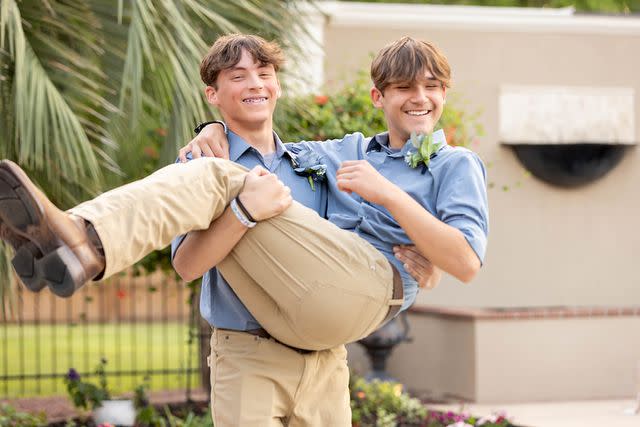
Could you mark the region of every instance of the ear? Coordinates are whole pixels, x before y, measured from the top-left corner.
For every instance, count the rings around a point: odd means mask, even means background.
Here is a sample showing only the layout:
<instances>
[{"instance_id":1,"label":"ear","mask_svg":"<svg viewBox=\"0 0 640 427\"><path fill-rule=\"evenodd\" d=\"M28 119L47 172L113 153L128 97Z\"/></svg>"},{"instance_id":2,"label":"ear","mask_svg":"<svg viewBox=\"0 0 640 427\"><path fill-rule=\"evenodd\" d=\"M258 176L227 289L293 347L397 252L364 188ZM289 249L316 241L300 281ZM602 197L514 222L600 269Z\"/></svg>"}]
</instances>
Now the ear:
<instances>
[{"instance_id":1,"label":"ear","mask_svg":"<svg viewBox=\"0 0 640 427\"><path fill-rule=\"evenodd\" d=\"M217 90L212 86L206 86L206 87L204 91L207 102L212 105L218 105L219 103L217 95Z\"/></svg>"},{"instance_id":2,"label":"ear","mask_svg":"<svg viewBox=\"0 0 640 427\"><path fill-rule=\"evenodd\" d=\"M443 85L443 104L446 104L446 97L447 87Z\"/></svg>"},{"instance_id":3,"label":"ear","mask_svg":"<svg viewBox=\"0 0 640 427\"><path fill-rule=\"evenodd\" d=\"M382 108L382 103L383 95L381 91L377 88L374 85L370 90L370 96L374 107L378 108Z\"/></svg>"}]
</instances>

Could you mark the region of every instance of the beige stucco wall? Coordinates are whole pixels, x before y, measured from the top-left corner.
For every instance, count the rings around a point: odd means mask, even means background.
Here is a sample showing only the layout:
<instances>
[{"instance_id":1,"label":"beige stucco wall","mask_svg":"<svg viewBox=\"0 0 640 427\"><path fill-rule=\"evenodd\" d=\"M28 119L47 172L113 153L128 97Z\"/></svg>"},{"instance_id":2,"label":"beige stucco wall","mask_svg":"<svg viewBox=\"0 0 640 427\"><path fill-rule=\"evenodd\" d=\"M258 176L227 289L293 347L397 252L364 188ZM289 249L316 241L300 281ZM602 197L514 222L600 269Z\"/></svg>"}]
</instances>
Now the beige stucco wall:
<instances>
[{"instance_id":1,"label":"beige stucco wall","mask_svg":"<svg viewBox=\"0 0 640 427\"><path fill-rule=\"evenodd\" d=\"M487 23L462 16L457 22L455 16L440 21L434 9L403 9L405 18L397 20L388 10L378 17L373 13L359 20L340 13L340 9L329 15L324 28L325 76L331 88L339 86L357 70L369 65L371 53L404 34L433 41L444 50L453 67L455 86L452 92L462 94L472 108L482 108L481 120L486 132L476 150L490 167L488 180L496 185L489 190L491 229L485 266L473 284L466 286L446 277L437 289L420 295L417 302L439 305L472 306L625 305L640 304L640 288L636 265L640 250L640 231L636 225L640 216L640 149L631 148L619 166L600 181L581 189L559 189L523 175L523 170L511 150L498 142L498 98L500 87L505 84L616 87L629 87L635 90L635 123L640 121L640 18L580 17L552 18L543 16L523 19L518 24L503 18ZM640 126L636 126L635 141L640 141ZM509 191L501 190L504 185L509 186Z\"/></svg>"},{"instance_id":2,"label":"beige stucco wall","mask_svg":"<svg viewBox=\"0 0 640 427\"><path fill-rule=\"evenodd\" d=\"M640 390L640 335L634 332L640 328L640 316L606 317L499 319L482 319L445 317L420 313L410 313L412 342L399 345L392 354L387 365L389 374L400 381L414 394L431 399L453 401L461 400L485 403L633 398ZM362 349L357 343L349 346L349 362L356 373L366 373L369 369Z\"/></svg>"}]
</instances>

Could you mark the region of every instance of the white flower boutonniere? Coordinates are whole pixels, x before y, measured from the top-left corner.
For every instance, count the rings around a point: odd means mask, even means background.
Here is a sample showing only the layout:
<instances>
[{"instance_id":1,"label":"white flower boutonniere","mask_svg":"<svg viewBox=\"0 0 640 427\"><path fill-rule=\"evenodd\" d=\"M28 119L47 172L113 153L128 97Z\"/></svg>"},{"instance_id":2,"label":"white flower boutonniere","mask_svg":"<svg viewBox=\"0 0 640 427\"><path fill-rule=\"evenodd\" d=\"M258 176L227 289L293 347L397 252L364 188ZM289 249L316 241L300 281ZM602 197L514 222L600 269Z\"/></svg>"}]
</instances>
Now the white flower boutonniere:
<instances>
[{"instance_id":1,"label":"white flower boutonniere","mask_svg":"<svg viewBox=\"0 0 640 427\"><path fill-rule=\"evenodd\" d=\"M405 161L411 168L415 168L422 164L423 164L423 169L422 173L424 174L428 168L430 161L433 156L439 149L442 146L442 142L435 143L434 141L433 132L427 135L423 134L417 134L413 132L410 137L410 140L415 150L409 150L405 156Z\"/></svg>"}]
</instances>

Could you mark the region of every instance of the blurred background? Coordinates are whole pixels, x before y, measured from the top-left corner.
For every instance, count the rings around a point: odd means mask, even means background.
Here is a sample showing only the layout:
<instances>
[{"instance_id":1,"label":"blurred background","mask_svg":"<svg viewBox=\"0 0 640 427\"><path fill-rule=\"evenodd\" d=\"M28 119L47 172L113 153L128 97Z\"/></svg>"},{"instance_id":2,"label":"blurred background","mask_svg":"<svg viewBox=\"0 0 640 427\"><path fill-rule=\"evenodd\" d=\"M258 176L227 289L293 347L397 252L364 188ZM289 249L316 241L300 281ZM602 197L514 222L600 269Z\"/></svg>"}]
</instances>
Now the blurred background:
<instances>
[{"instance_id":1,"label":"blurred background","mask_svg":"<svg viewBox=\"0 0 640 427\"><path fill-rule=\"evenodd\" d=\"M386 370L416 395L439 401L506 402L633 398L640 390L640 288L634 266L640 250L640 234L633 225L640 214L640 155L635 146L639 139L640 2L636 0L534 1L411 1L395 2L254 0L239 2L193 0L176 2L70 1L66 2L1 0L0 15L0 155L18 162L59 205L66 207L144 175L174 160L178 148L191 139L195 125L216 115L205 103L198 73L200 59L218 35L231 32L253 33L281 42L290 60L281 77L286 89L277 111L276 126L282 140L327 139L358 131L371 135L386 128L381 113L370 106L368 69L372 56L384 45L404 35L431 41L443 50L453 67L453 83L441 123L449 143L476 150L487 166L491 233L484 267L470 286L447 276L435 290L422 291L408 316L412 341L396 346ZM65 394L62 378L70 367L90 376L102 356L108 359L107 374L115 390L128 391L146 377L152 390L175 390L180 399L191 399L206 386L209 330L197 314L198 283L182 284L171 270L167 250L152 254L133 269L107 283L91 284L70 300L57 300L45 290L36 296L20 289L12 274L8 249L0 250L0 292L3 318L0 327L0 399ZM351 369L363 375L371 368L361 345L349 346Z\"/></svg>"}]
</instances>

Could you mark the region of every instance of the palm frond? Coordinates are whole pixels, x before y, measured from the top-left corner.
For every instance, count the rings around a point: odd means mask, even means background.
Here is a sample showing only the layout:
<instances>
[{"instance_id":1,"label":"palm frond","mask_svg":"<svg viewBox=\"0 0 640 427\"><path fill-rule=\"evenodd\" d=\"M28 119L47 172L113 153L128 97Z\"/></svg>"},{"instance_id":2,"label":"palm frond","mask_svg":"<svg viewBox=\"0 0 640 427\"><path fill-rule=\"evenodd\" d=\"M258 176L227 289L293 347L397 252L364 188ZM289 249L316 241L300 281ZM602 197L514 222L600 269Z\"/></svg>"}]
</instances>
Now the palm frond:
<instances>
[{"instance_id":1,"label":"palm frond","mask_svg":"<svg viewBox=\"0 0 640 427\"><path fill-rule=\"evenodd\" d=\"M70 203L77 201L78 194L63 196L67 191L62 189L70 182L82 181L91 194L95 194L102 182L101 163L114 164L107 159L99 161L93 148L101 146L110 139L104 132L103 117L96 111L113 109L101 94L107 89L100 81L106 78L89 58L102 52L99 39L86 30L75 30L84 22L84 26L97 23L84 3L77 0L55 5L55 14L43 9L43 3L20 2L21 10L15 0L4 0L0 17L0 27L3 31L2 46L7 51L12 62L13 77L2 90L11 94L13 117L13 138L3 141L6 146L3 154L14 159L24 167L45 177L40 183L55 200ZM89 123L95 123L92 135L87 134L84 127ZM77 48L82 43L83 49Z\"/></svg>"}]
</instances>

